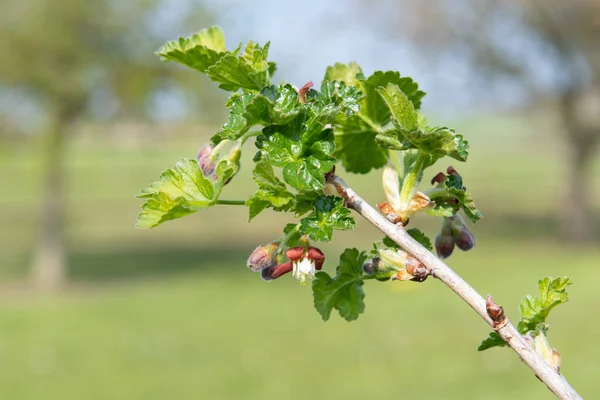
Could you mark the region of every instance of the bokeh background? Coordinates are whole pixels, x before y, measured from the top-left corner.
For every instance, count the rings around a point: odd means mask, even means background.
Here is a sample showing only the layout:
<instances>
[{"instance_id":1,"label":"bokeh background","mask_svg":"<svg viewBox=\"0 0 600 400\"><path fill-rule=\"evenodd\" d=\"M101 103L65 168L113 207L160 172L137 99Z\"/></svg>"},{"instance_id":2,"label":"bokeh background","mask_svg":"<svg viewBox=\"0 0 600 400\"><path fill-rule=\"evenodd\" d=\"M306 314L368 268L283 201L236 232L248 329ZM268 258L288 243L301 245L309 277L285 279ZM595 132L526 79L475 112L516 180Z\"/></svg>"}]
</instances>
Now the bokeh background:
<instances>
[{"instance_id":1,"label":"bokeh background","mask_svg":"<svg viewBox=\"0 0 600 400\"><path fill-rule=\"evenodd\" d=\"M473 152L467 165L453 165L464 177L486 219L473 228L479 245L472 251L453 255L448 262L482 294L492 293L515 320L521 295L536 291L537 278L569 274L575 282L570 291L572 302L552 313L549 339L563 356L562 372L585 398L595 398L600 367L599 333L600 223L600 4L597 0L548 1L404 0L299 1L105 0L0 0L0 376L0 399L363 399L545 399L553 396L508 349L475 350L490 329L440 282L366 284L367 313L349 324L336 317L324 324L313 309L310 289L288 278L266 283L245 268L245 260L256 245L279 237L286 216L262 215L248 225L245 207L215 208L146 232L132 228L141 202L133 195L182 157L192 157L225 118L225 94L197 72L159 61L153 52L166 41L217 23L226 31L229 49L244 40L272 41L271 58L280 66L275 78L301 84L320 80L328 64L357 61L368 75L378 69L392 69L415 78L427 93L423 108L434 124L452 126L469 139ZM355 232L335 233L334 243L323 246L331 270L343 247L367 248L381 235L361 220ZM378 172L365 176L343 177L371 202L382 201ZM249 165L245 163L235 185L227 186L224 197L241 198L253 190ZM439 228L439 220L419 216L413 223L433 236ZM250 143L244 157L254 153Z\"/></svg>"}]
</instances>

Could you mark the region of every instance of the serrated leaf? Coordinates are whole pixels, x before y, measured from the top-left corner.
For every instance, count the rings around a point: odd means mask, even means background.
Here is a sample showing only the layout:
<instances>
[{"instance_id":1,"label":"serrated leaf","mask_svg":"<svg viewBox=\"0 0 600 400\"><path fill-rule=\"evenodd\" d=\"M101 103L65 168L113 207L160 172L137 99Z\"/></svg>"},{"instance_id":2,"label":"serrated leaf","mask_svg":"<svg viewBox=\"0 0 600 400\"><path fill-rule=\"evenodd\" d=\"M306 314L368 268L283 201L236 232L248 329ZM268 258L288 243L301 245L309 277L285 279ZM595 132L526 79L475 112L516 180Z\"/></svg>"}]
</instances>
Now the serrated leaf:
<instances>
[{"instance_id":1,"label":"serrated leaf","mask_svg":"<svg viewBox=\"0 0 600 400\"><path fill-rule=\"evenodd\" d=\"M339 312L340 316L348 321L356 320L365 309L362 274L362 265L367 258L365 252L360 252L356 249L346 249L340 257L340 261L336 271L337 275L332 279L326 272L321 271L316 274L312 286L313 290L314 306L321 316L323 320L327 321L330 317L332 309L336 309Z\"/></svg>"},{"instance_id":2,"label":"serrated leaf","mask_svg":"<svg viewBox=\"0 0 600 400\"><path fill-rule=\"evenodd\" d=\"M419 119L418 114L413 104L397 85L390 83L385 87L380 87L376 89L377 93L381 96L390 112L392 121L395 127L402 132L409 132L417 130L419 126Z\"/></svg>"},{"instance_id":3,"label":"serrated leaf","mask_svg":"<svg viewBox=\"0 0 600 400\"><path fill-rule=\"evenodd\" d=\"M351 62L347 65L338 62L332 66L327 67L325 75L323 81L338 81L343 82L349 85L354 85L358 82L357 75L362 73L360 66L355 62Z\"/></svg>"},{"instance_id":4,"label":"serrated leaf","mask_svg":"<svg viewBox=\"0 0 600 400\"><path fill-rule=\"evenodd\" d=\"M360 89L365 93L366 101L361 104L366 113L373 122L382 126L390 122L390 112L383 100L377 93L377 89L381 87L386 87L390 84L395 84L410 101L417 111L420 107L422 98L425 96L425 92L419 90L418 85L411 77L401 77L398 71L377 71L367 78L361 80Z\"/></svg>"},{"instance_id":5,"label":"serrated leaf","mask_svg":"<svg viewBox=\"0 0 600 400\"><path fill-rule=\"evenodd\" d=\"M467 161L469 144L462 136L451 129L443 127L429 127L424 125L426 122L415 109L413 104L397 85L390 83L384 88L377 89L390 111L392 122L396 130L394 139L394 132L389 130L384 132L380 132L378 138L380 145L397 150L414 148L432 156L432 163L441 157L448 156L461 161Z\"/></svg>"},{"instance_id":6,"label":"serrated leaf","mask_svg":"<svg viewBox=\"0 0 600 400\"><path fill-rule=\"evenodd\" d=\"M507 344L497 332L494 331L489 334L488 338L484 339L481 343L479 347L476 349L479 351L483 351L490 348L495 347L503 347L507 345Z\"/></svg>"},{"instance_id":7,"label":"serrated leaf","mask_svg":"<svg viewBox=\"0 0 600 400\"><path fill-rule=\"evenodd\" d=\"M425 210L428 214L436 216L450 217L455 215L461 208L467 217L474 223L480 220L483 216L481 212L477 209L470 193L466 191L461 177L457 175L448 175L445 180L442 189L433 189L430 198L435 202L434 207ZM445 192L440 193L439 191L445 189Z\"/></svg>"},{"instance_id":8,"label":"serrated leaf","mask_svg":"<svg viewBox=\"0 0 600 400\"><path fill-rule=\"evenodd\" d=\"M412 228L407 230L407 233L429 251L433 251L433 247L430 240L423 232L416 228Z\"/></svg>"},{"instance_id":9,"label":"serrated leaf","mask_svg":"<svg viewBox=\"0 0 600 400\"><path fill-rule=\"evenodd\" d=\"M390 71L386 72L379 71L367 78L359 75L357 85L365 97L359 102L360 111L356 116L340 116L336 122L336 157L338 157L347 171L357 173L366 173L373 169L381 168L388 162L387 148L400 150L402 146L385 145L385 140L392 137L378 135L386 135L382 128L390 121L391 113L383 99L377 92L378 88L393 83L397 84L411 102L414 108L419 108L421 99L425 93L419 90L417 84L410 78L401 78L399 73ZM338 69L343 70L344 65L335 65ZM398 142L396 133L393 137Z\"/></svg>"},{"instance_id":10,"label":"serrated leaf","mask_svg":"<svg viewBox=\"0 0 600 400\"><path fill-rule=\"evenodd\" d=\"M339 119L336 123L337 128L335 134L336 151L335 155L342 163L344 167L348 172L359 173L366 173L373 169L377 169L382 167L388 162L388 151L380 146L375 140L377 133L366 123L357 116L348 117L344 116Z\"/></svg>"},{"instance_id":11,"label":"serrated leaf","mask_svg":"<svg viewBox=\"0 0 600 400\"><path fill-rule=\"evenodd\" d=\"M187 38L180 38L175 41L169 41L156 52L165 61L169 60L177 62L205 73L208 68L216 63L220 58L226 54L225 45L225 40L223 32L219 27L215 26L205 29Z\"/></svg>"},{"instance_id":12,"label":"serrated leaf","mask_svg":"<svg viewBox=\"0 0 600 400\"><path fill-rule=\"evenodd\" d=\"M540 324L544 324L548 315L553 308L561 304L566 303L569 299L566 288L573 283L572 279L568 277L560 277L554 279L547 277L538 282L540 292L540 296L536 296L528 295L523 298L520 305L520 309L522 317L518 327L520 332L523 334L529 331L535 330Z\"/></svg>"},{"instance_id":13,"label":"serrated leaf","mask_svg":"<svg viewBox=\"0 0 600 400\"><path fill-rule=\"evenodd\" d=\"M460 207L468 218L474 223L480 220L483 216L481 212L477 209L470 193L469 194L463 186L460 190L453 186L446 186L447 192L450 198L455 198L459 203Z\"/></svg>"},{"instance_id":14,"label":"serrated leaf","mask_svg":"<svg viewBox=\"0 0 600 400\"><path fill-rule=\"evenodd\" d=\"M154 227L166 221L181 217L212 206L218 198L224 183L232 177L237 171L237 165L227 160L222 160L217 167L217 178L215 182L204 176L196 160L184 159L177 163L174 169L168 169L161 174L159 181L151 183L149 187L140 191L136 197L147 199L137 217L137 228L149 228Z\"/></svg>"},{"instance_id":15,"label":"serrated leaf","mask_svg":"<svg viewBox=\"0 0 600 400\"><path fill-rule=\"evenodd\" d=\"M335 159L330 155L334 153L333 135L330 129L322 130L319 124L315 130L315 134L304 133L313 127L312 123L306 124L306 114L301 114L293 121L286 125L273 125L263 129L263 134L257 137L256 146L271 159L273 165L283 168L283 180L298 191L318 191L324 188L324 174L332 169Z\"/></svg>"},{"instance_id":16,"label":"serrated leaf","mask_svg":"<svg viewBox=\"0 0 600 400\"><path fill-rule=\"evenodd\" d=\"M253 172L253 178L259 188L257 192L247 200L246 204L249 209L249 220L251 220L266 208L270 207L277 211L287 211L293 206L295 197L292 193L288 191L284 183L279 180L275 175L273 168L268 157L262 157L255 165Z\"/></svg>"},{"instance_id":17,"label":"serrated leaf","mask_svg":"<svg viewBox=\"0 0 600 400\"><path fill-rule=\"evenodd\" d=\"M205 70L207 75L213 81L221 83L220 86L223 90L234 91L241 88L258 91L270 84L270 71L273 67L267 60L269 48L269 41L263 46L249 42L242 56L238 56L239 48L236 51L225 54L216 62Z\"/></svg>"},{"instance_id":18,"label":"serrated leaf","mask_svg":"<svg viewBox=\"0 0 600 400\"><path fill-rule=\"evenodd\" d=\"M344 207L344 203L342 198L334 196L326 196L322 195L317 197L314 203L314 210L311 215L301 220L301 229L303 233L308 235L312 240L328 242L331 241L334 229L339 230L347 230L354 229L355 223L350 210Z\"/></svg>"},{"instance_id":19,"label":"serrated leaf","mask_svg":"<svg viewBox=\"0 0 600 400\"><path fill-rule=\"evenodd\" d=\"M248 130L254 126L259 125L267 126L272 125L283 125L289 123L300 114L303 110L302 106L298 104L298 94L290 84L276 86L275 85L264 87L259 94L247 93L243 94L235 93L231 96L227 104L230 109L228 121L217 132L211 139L215 145L224 139L236 140L243 136Z\"/></svg>"}]
</instances>

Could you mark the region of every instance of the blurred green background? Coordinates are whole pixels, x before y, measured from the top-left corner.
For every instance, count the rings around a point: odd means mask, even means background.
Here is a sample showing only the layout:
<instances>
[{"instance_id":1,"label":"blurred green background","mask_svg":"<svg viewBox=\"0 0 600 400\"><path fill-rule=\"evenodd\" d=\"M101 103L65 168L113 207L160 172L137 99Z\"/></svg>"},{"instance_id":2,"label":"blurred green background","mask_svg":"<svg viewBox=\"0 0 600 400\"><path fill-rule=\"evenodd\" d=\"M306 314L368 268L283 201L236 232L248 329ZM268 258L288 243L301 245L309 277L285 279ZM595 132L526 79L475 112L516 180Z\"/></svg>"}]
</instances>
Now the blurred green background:
<instances>
[{"instance_id":1,"label":"blurred green background","mask_svg":"<svg viewBox=\"0 0 600 400\"><path fill-rule=\"evenodd\" d=\"M599 45L599 8L595 1L575 1L566 12L558 0L540 9L529 2L432 2L425 6L416 1L288 2L131 1L126 3L76 0L3 2L0 23L0 399L359 399L367 396L384 399L540 399L553 397L509 349L475 350L490 329L449 290L433 279L422 284L366 282L366 313L350 324L335 316L324 324L312 306L311 290L287 278L267 283L245 268L246 258L256 245L276 239L289 217L265 213L248 224L245 207L220 206L149 231L132 229L141 202L132 196L182 157L192 157L223 120L225 96L199 74L160 61L151 53L165 41L218 22L230 36L229 47L249 37L263 42L272 38L272 59L281 65L276 80L319 81L327 64L357 60L368 74L376 69L395 69L415 77L429 94L423 101L433 123L454 127L472 143L470 163L456 166L486 218L473 229L479 243L473 251L453 254L448 263L482 294L490 293L517 320L519 297L536 290L539 277L571 275L571 303L552 312L549 340L563 355L562 371L583 397L592 398L600 368L599 323L592 312L600 307L597 282L600 277L600 163L597 146L600 135L600 61L592 49ZM333 243L322 245L330 271L344 247L367 248L382 235L360 219L356 232L336 232ZM253 191L249 161L255 150L248 143L241 172L225 190L222 198L242 198ZM377 171L367 176L344 175L344 179L372 204L383 200ZM421 215L410 222L433 237L439 228L439 220Z\"/></svg>"}]
</instances>

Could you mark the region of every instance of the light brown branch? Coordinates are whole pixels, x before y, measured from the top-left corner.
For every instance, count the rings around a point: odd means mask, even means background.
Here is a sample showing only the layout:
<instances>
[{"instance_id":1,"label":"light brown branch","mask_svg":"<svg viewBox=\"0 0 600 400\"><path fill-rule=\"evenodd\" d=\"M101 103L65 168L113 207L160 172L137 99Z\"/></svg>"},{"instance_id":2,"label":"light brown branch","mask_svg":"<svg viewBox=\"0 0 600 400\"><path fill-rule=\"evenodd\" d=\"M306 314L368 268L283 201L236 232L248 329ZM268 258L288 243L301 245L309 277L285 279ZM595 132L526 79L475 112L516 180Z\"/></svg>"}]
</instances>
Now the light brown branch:
<instances>
[{"instance_id":1,"label":"light brown branch","mask_svg":"<svg viewBox=\"0 0 600 400\"><path fill-rule=\"evenodd\" d=\"M345 199L347 207L353 209L370 222L407 252L413 255L428 268L433 276L441 281L452 290L472 308L493 328L533 371L538 378L560 399L571 400L582 399L561 374L553 368L537 353L529 345L513 325L498 308L490 297L490 314L486 306L486 300L473 288L448 266L409 235L406 230L390 222L346 185L342 179L334 175L328 175L328 182L334 184L338 193Z\"/></svg>"}]
</instances>

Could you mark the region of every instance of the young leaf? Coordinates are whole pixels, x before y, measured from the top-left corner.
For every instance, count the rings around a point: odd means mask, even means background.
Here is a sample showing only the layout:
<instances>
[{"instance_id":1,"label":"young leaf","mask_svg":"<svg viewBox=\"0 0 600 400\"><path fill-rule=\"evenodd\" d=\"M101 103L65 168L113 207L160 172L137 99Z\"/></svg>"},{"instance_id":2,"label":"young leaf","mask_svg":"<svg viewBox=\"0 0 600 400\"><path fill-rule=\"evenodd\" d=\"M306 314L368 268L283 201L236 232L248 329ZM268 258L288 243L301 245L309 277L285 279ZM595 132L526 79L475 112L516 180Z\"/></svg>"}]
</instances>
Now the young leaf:
<instances>
[{"instance_id":1,"label":"young leaf","mask_svg":"<svg viewBox=\"0 0 600 400\"><path fill-rule=\"evenodd\" d=\"M470 193L468 193L463 185L461 176L456 175L448 175L443 186L444 191L440 192L441 189L434 189L430 197L435 203L434 207L426 210L429 215L450 217L456 214L461 208L467 217L474 223L480 220L483 216L481 212L477 209Z\"/></svg>"},{"instance_id":2,"label":"young leaf","mask_svg":"<svg viewBox=\"0 0 600 400\"><path fill-rule=\"evenodd\" d=\"M518 325L519 331L523 334L529 331L535 330L539 324L545 323L547 316L553 308L561 304L566 303L569 299L566 288L573 283L572 279L568 277L560 277L554 279L547 277L538 282L540 292L540 296L536 296L528 295L523 298L520 305L520 309L522 318Z\"/></svg>"},{"instance_id":3,"label":"young leaf","mask_svg":"<svg viewBox=\"0 0 600 400\"><path fill-rule=\"evenodd\" d=\"M398 85L389 82L386 87L380 87L376 89L377 93L382 97L391 114L391 119L395 127L403 133L417 130L419 126L419 117L414 105L402 91Z\"/></svg>"},{"instance_id":4,"label":"young leaf","mask_svg":"<svg viewBox=\"0 0 600 400\"><path fill-rule=\"evenodd\" d=\"M252 101L255 97L255 95L251 93L239 94L241 93L233 93L229 99L226 105L230 110L228 119L225 123L215 134L211 139L211 142L216 145L224 139L233 140L237 140L253 126L256 125L256 121L248 120L245 115L246 108Z\"/></svg>"},{"instance_id":5,"label":"young leaf","mask_svg":"<svg viewBox=\"0 0 600 400\"><path fill-rule=\"evenodd\" d=\"M543 340L547 346L546 333L548 327L545 323L549 312L555 307L561 304L566 303L569 299L566 288L573 283L572 279L568 277L564 277L554 278L547 277L537 282L541 293L537 296L528 295L523 298L520 305L520 311L522 316L518 324L518 331L523 335L530 333L532 337L543 336ZM507 345L504 341L496 332L492 332L487 339L482 342L478 349L480 351L493 347Z\"/></svg>"},{"instance_id":6,"label":"young leaf","mask_svg":"<svg viewBox=\"0 0 600 400\"><path fill-rule=\"evenodd\" d=\"M294 200L294 195L288 191L284 183L279 180L275 175L269 160L267 157L262 157L255 165L253 172L254 181L259 185L259 190L251 197L247 200L246 204L249 208L249 220L251 220L266 208L271 207L277 211L288 211L293 204Z\"/></svg>"},{"instance_id":7,"label":"young leaf","mask_svg":"<svg viewBox=\"0 0 600 400\"><path fill-rule=\"evenodd\" d=\"M396 139L391 131L381 132L377 141L385 147L388 143L390 148L400 150L411 148L418 149L432 157L432 163L437 159L445 156L449 156L460 161L466 161L468 154L468 142L463 139L462 135L456 134L453 130L442 127L432 127L426 126L426 122L415 109L413 104L397 85L390 83L384 88L378 88L377 91L383 99L391 113L391 119L396 130Z\"/></svg>"},{"instance_id":8,"label":"young leaf","mask_svg":"<svg viewBox=\"0 0 600 400\"><path fill-rule=\"evenodd\" d=\"M333 66L327 67L325 75L323 81L338 81L343 82L348 85L352 85L356 86L358 81L357 76L358 74L362 74L362 70L359 65L355 62L351 62L347 65L338 62Z\"/></svg>"},{"instance_id":9,"label":"young leaf","mask_svg":"<svg viewBox=\"0 0 600 400\"><path fill-rule=\"evenodd\" d=\"M433 250L433 247L429 238L421 231L417 228L407 229L407 233L424 247L428 250L431 251Z\"/></svg>"},{"instance_id":10,"label":"young leaf","mask_svg":"<svg viewBox=\"0 0 600 400\"><path fill-rule=\"evenodd\" d=\"M446 189L449 197L458 200L460 207L468 218L474 223L475 223L483 217L482 213L477 209L470 193L467 192L465 187L462 184L462 180L459 176L453 175L449 175L444 183Z\"/></svg>"},{"instance_id":11,"label":"young leaf","mask_svg":"<svg viewBox=\"0 0 600 400\"><path fill-rule=\"evenodd\" d=\"M489 334L488 338L484 339L481 343L479 347L476 349L479 351L483 351L490 348L495 347L503 347L507 345L507 344L497 332L494 331Z\"/></svg>"},{"instance_id":12,"label":"young leaf","mask_svg":"<svg viewBox=\"0 0 600 400\"><path fill-rule=\"evenodd\" d=\"M300 221L302 225L301 229L304 234L308 234L311 240L328 242L331 241L334 229L341 230L347 230L354 229L355 223L350 210L344 207L344 203L342 198L334 196L326 196L322 195L316 198L314 205L315 209L313 213Z\"/></svg>"},{"instance_id":13,"label":"young leaf","mask_svg":"<svg viewBox=\"0 0 600 400\"><path fill-rule=\"evenodd\" d=\"M283 125L289 123L303 111L303 107L298 102L298 94L290 84L264 87L259 94L245 93L246 94L235 93L231 96L227 104L230 109L228 121L217 132L211 139L215 145L224 139L236 140L243 136L248 130L254 126L259 125L267 126L272 125Z\"/></svg>"},{"instance_id":14,"label":"young leaf","mask_svg":"<svg viewBox=\"0 0 600 400\"><path fill-rule=\"evenodd\" d=\"M238 57L239 48L234 52L225 54L215 63L206 69L206 74L211 80L221 83L219 87L228 91L235 91L241 88L258 91L269 84L270 80L270 72L273 68L273 65L267 61L269 46L269 41L262 47L252 42L249 42L243 55Z\"/></svg>"},{"instance_id":15,"label":"young leaf","mask_svg":"<svg viewBox=\"0 0 600 400\"><path fill-rule=\"evenodd\" d=\"M179 40L168 42L159 49L157 53L164 61L172 60L205 73L208 68L216 63L220 58L226 54L225 45L225 40L223 32L218 26L212 26L197 33L187 38L179 38Z\"/></svg>"},{"instance_id":16,"label":"young leaf","mask_svg":"<svg viewBox=\"0 0 600 400\"><path fill-rule=\"evenodd\" d=\"M273 165L283 168L283 180L298 191L318 191L324 188L324 174L332 169L335 159L330 155L334 152L333 135L331 129L321 130L317 129L318 134L312 135L309 140L301 134L308 128L305 124L306 114L302 114L286 125L273 125L263 129L263 134L257 137L256 146L271 159Z\"/></svg>"},{"instance_id":17,"label":"young leaf","mask_svg":"<svg viewBox=\"0 0 600 400\"><path fill-rule=\"evenodd\" d=\"M151 228L169 220L181 217L212 206L218 198L223 185L228 180L237 172L237 165L227 160L222 160L217 167L217 178L216 182L204 176L196 160L184 159L177 163L174 169L168 169L161 174L159 181L150 184L148 188L140 191L136 197L147 199L137 217L137 228Z\"/></svg>"},{"instance_id":18,"label":"young leaf","mask_svg":"<svg viewBox=\"0 0 600 400\"><path fill-rule=\"evenodd\" d=\"M385 132L381 129L390 121L391 114L383 99L377 92L378 87L384 87L391 83L396 84L411 102L414 108L419 109L421 99L425 93L419 90L417 84L410 78L401 78L399 73L390 71L386 72L378 71L368 78L364 77L357 66L338 64L328 69L325 79L340 77L347 83L356 85L363 92L364 97L360 102L360 112L353 116L340 116L336 122L336 155L342 162L348 172L366 173L373 169L384 167L388 159L387 148L395 148L391 145L383 146L374 139ZM349 79L348 76L353 74L355 79ZM398 140L395 132L394 139ZM396 150L402 149L396 146Z\"/></svg>"},{"instance_id":19,"label":"young leaf","mask_svg":"<svg viewBox=\"0 0 600 400\"><path fill-rule=\"evenodd\" d=\"M316 273L312 286L313 290L314 305L324 321L328 320L333 309L338 310L340 316L348 321L356 320L365 309L362 274L362 265L367 257L365 252L361 252L355 249L346 249L340 257L340 263L336 270L337 275L332 279L326 272L321 271Z\"/></svg>"}]
</instances>

